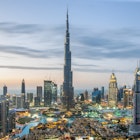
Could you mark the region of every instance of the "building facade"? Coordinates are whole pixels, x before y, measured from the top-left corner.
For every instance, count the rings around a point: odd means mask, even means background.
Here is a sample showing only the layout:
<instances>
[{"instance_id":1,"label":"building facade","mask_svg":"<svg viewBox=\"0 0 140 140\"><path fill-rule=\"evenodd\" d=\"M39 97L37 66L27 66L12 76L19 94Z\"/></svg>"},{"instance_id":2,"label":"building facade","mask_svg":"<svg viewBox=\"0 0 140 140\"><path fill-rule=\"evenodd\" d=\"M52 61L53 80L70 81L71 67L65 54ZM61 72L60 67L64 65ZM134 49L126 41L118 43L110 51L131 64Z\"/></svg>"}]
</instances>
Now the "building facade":
<instances>
[{"instance_id":1,"label":"building facade","mask_svg":"<svg viewBox=\"0 0 140 140\"><path fill-rule=\"evenodd\" d=\"M117 103L117 96L118 92L117 81L116 77L114 73L112 73L110 78L109 87L108 99L108 103L109 107L116 107Z\"/></svg>"},{"instance_id":2,"label":"building facade","mask_svg":"<svg viewBox=\"0 0 140 140\"><path fill-rule=\"evenodd\" d=\"M22 100L23 104L22 102L24 108L26 99L25 90L25 82L23 78L21 86L21 94Z\"/></svg>"},{"instance_id":3,"label":"building facade","mask_svg":"<svg viewBox=\"0 0 140 140\"><path fill-rule=\"evenodd\" d=\"M94 88L93 92L92 93L92 102L95 103L100 103L101 101L101 92L98 88Z\"/></svg>"},{"instance_id":4,"label":"building facade","mask_svg":"<svg viewBox=\"0 0 140 140\"><path fill-rule=\"evenodd\" d=\"M16 114L15 110L9 110L8 122L8 126L9 132L12 132L12 128L13 130L16 126Z\"/></svg>"},{"instance_id":5,"label":"building facade","mask_svg":"<svg viewBox=\"0 0 140 140\"><path fill-rule=\"evenodd\" d=\"M40 105L40 97L34 97L34 105L35 107L39 107Z\"/></svg>"},{"instance_id":6,"label":"building facade","mask_svg":"<svg viewBox=\"0 0 140 140\"><path fill-rule=\"evenodd\" d=\"M134 88L134 92L133 107L133 118L132 123L129 128L129 134L135 136L140 136L140 68L136 68L135 75Z\"/></svg>"},{"instance_id":7,"label":"building facade","mask_svg":"<svg viewBox=\"0 0 140 140\"><path fill-rule=\"evenodd\" d=\"M53 82L49 80L45 81L44 82L44 106L49 106L54 103L52 102L55 100L56 102L57 98L57 85Z\"/></svg>"},{"instance_id":8,"label":"building facade","mask_svg":"<svg viewBox=\"0 0 140 140\"><path fill-rule=\"evenodd\" d=\"M19 108L23 108L23 98L21 96L17 96L16 99L16 108L18 109Z\"/></svg>"},{"instance_id":9,"label":"building facade","mask_svg":"<svg viewBox=\"0 0 140 140\"><path fill-rule=\"evenodd\" d=\"M124 89L126 89L126 85L124 85L124 86L119 88L118 91L118 100L119 102L122 101L123 97L124 93L123 95Z\"/></svg>"},{"instance_id":10,"label":"building facade","mask_svg":"<svg viewBox=\"0 0 140 140\"><path fill-rule=\"evenodd\" d=\"M6 96L7 92L7 87L8 86L4 85L3 90L3 95Z\"/></svg>"},{"instance_id":11,"label":"building facade","mask_svg":"<svg viewBox=\"0 0 140 140\"><path fill-rule=\"evenodd\" d=\"M40 103L42 100L42 86L37 86L37 97L41 98L40 99Z\"/></svg>"},{"instance_id":12,"label":"building facade","mask_svg":"<svg viewBox=\"0 0 140 140\"><path fill-rule=\"evenodd\" d=\"M85 90L84 95L84 99L87 100L88 100L88 92L89 91Z\"/></svg>"},{"instance_id":13,"label":"building facade","mask_svg":"<svg viewBox=\"0 0 140 140\"><path fill-rule=\"evenodd\" d=\"M124 108L131 107L132 107L133 103L132 102L133 97L133 93L132 89L128 88L125 88L123 91L123 106Z\"/></svg>"},{"instance_id":14,"label":"building facade","mask_svg":"<svg viewBox=\"0 0 140 140\"><path fill-rule=\"evenodd\" d=\"M13 95L12 98L12 104L15 105L16 105L16 95Z\"/></svg>"},{"instance_id":15,"label":"building facade","mask_svg":"<svg viewBox=\"0 0 140 140\"><path fill-rule=\"evenodd\" d=\"M27 93L27 100L29 103L33 102L33 93Z\"/></svg>"},{"instance_id":16,"label":"building facade","mask_svg":"<svg viewBox=\"0 0 140 140\"><path fill-rule=\"evenodd\" d=\"M52 93L52 102L55 103L57 102L57 84L53 83L51 84L53 84Z\"/></svg>"},{"instance_id":17,"label":"building facade","mask_svg":"<svg viewBox=\"0 0 140 140\"><path fill-rule=\"evenodd\" d=\"M63 104L67 109L68 110L72 107L74 100L74 94L73 81L73 77L71 69L71 57L70 44L70 40L69 25L68 14L68 10L67 12L66 27L65 45L64 46L65 51L64 60L65 60L64 67L64 75L63 90L62 97L63 95L62 100Z\"/></svg>"},{"instance_id":18,"label":"building facade","mask_svg":"<svg viewBox=\"0 0 140 140\"><path fill-rule=\"evenodd\" d=\"M105 93L104 88L102 85L101 90L101 98L104 99L104 91Z\"/></svg>"},{"instance_id":19,"label":"building facade","mask_svg":"<svg viewBox=\"0 0 140 140\"><path fill-rule=\"evenodd\" d=\"M9 107L9 101L6 99L0 99L0 138L4 136L8 133L9 129L8 128L8 121Z\"/></svg>"}]
</instances>

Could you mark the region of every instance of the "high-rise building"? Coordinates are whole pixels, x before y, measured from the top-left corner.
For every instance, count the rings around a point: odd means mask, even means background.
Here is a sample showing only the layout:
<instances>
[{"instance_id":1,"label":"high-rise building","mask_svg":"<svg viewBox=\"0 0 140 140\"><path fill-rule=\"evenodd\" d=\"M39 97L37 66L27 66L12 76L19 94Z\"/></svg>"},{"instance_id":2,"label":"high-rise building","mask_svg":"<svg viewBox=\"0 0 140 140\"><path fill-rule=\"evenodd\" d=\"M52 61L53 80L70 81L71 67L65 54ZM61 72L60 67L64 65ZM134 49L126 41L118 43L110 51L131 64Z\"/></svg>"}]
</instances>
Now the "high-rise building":
<instances>
[{"instance_id":1,"label":"high-rise building","mask_svg":"<svg viewBox=\"0 0 140 140\"><path fill-rule=\"evenodd\" d=\"M16 118L15 120L16 116L16 111L14 110L9 110L8 123L8 128L11 133L12 129L14 129L16 126Z\"/></svg>"},{"instance_id":2,"label":"high-rise building","mask_svg":"<svg viewBox=\"0 0 140 140\"><path fill-rule=\"evenodd\" d=\"M23 108L23 98L21 96L17 96L16 99L16 108L18 109L19 108ZM25 104L25 103L24 102L24 104Z\"/></svg>"},{"instance_id":3,"label":"high-rise building","mask_svg":"<svg viewBox=\"0 0 140 140\"><path fill-rule=\"evenodd\" d=\"M119 88L118 91L118 98L117 96L118 100L118 101L122 101L124 93L123 95L123 92L125 88L126 90L126 85L124 85L124 86Z\"/></svg>"},{"instance_id":4,"label":"high-rise building","mask_svg":"<svg viewBox=\"0 0 140 140\"><path fill-rule=\"evenodd\" d=\"M42 86L37 86L37 97L41 98L40 99L41 102L42 100Z\"/></svg>"},{"instance_id":5,"label":"high-rise building","mask_svg":"<svg viewBox=\"0 0 140 140\"><path fill-rule=\"evenodd\" d=\"M81 93L80 96L80 101L84 101L85 100L84 95L84 93Z\"/></svg>"},{"instance_id":6,"label":"high-rise building","mask_svg":"<svg viewBox=\"0 0 140 140\"><path fill-rule=\"evenodd\" d=\"M23 103L23 108L25 104L26 95L25 94L25 82L23 78L21 86L21 95Z\"/></svg>"},{"instance_id":7,"label":"high-rise building","mask_svg":"<svg viewBox=\"0 0 140 140\"><path fill-rule=\"evenodd\" d=\"M21 88L21 93L25 93L25 80L23 78Z\"/></svg>"},{"instance_id":8,"label":"high-rise building","mask_svg":"<svg viewBox=\"0 0 140 140\"><path fill-rule=\"evenodd\" d=\"M0 137L1 139L1 137L6 135L7 134L9 130L8 129L8 121L9 107L9 101L6 99L0 99L0 135L1 133Z\"/></svg>"},{"instance_id":9,"label":"high-rise building","mask_svg":"<svg viewBox=\"0 0 140 140\"><path fill-rule=\"evenodd\" d=\"M13 95L12 97L12 101L13 105L16 105L16 95Z\"/></svg>"},{"instance_id":10,"label":"high-rise building","mask_svg":"<svg viewBox=\"0 0 140 140\"><path fill-rule=\"evenodd\" d=\"M8 86L4 85L3 90L3 95L6 96L7 92L7 87Z\"/></svg>"},{"instance_id":11,"label":"high-rise building","mask_svg":"<svg viewBox=\"0 0 140 140\"><path fill-rule=\"evenodd\" d=\"M68 10L67 12L66 27L65 45L64 46L65 50L65 54L64 59L65 59L64 70L64 75L63 90L63 96L62 94L63 98L62 101L64 106L68 108L66 109L69 110L71 108L74 101L74 95L73 82L73 78L71 68L71 57L70 44L70 40L69 27L68 14Z\"/></svg>"},{"instance_id":12,"label":"high-rise building","mask_svg":"<svg viewBox=\"0 0 140 140\"><path fill-rule=\"evenodd\" d=\"M101 98L104 99L104 87L102 85L101 90Z\"/></svg>"},{"instance_id":13,"label":"high-rise building","mask_svg":"<svg viewBox=\"0 0 140 140\"><path fill-rule=\"evenodd\" d=\"M54 101L58 100L57 99L57 86L54 82L47 80L48 81L44 81L44 106L50 106L53 102Z\"/></svg>"},{"instance_id":14,"label":"high-rise building","mask_svg":"<svg viewBox=\"0 0 140 140\"><path fill-rule=\"evenodd\" d=\"M34 97L34 105L35 107L39 107L40 105L40 97Z\"/></svg>"},{"instance_id":15,"label":"high-rise building","mask_svg":"<svg viewBox=\"0 0 140 140\"><path fill-rule=\"evenodd\" d=\"M52 97L52 81L44 81L44 106L50 106L51 105Z\"/></svg>"},{"instance_id":16,"label":"high-rise building","mask_svg":"<svg viewBox=\"0 0 140 140\"><path fill-rule=\"evenodd\" d=\"M84 95L84 99L87 100L88 100L88 92L89 91L85 90Z\"/></svg>"},{"instance_id":17,"label":"high-rise building","mask_svg":"<svg viewBox=\"0 0 140 140\"><path fill-rule=\"evenodd\" d=\"M29 109L30 105L30 104L27 100L24 105L25 110L26 109Z\"/></svg>"},{"instance_id":18,"label":"high-rise building","mask_svg":"<svg viewBox=\"0 0 140 140\"><path fill-rule=\"evenodd\" d=\"M123 91L123 104L124 108L129 107L131 106L132 108L132 105L133 93L132 89L128 88L125 88Z\"/></svg>"},{"instance_id":19,"label":"high-rise building","mask_svg":"<svg viewBox=\"0 0 140 140\"><path fill-rule=\"evenodd\" d=\"M101 92L98 88L94 88L93 92L92 93L92 102L96 103L100 103L101 101Z\"/></svg>"},{"instance_id":20,"label":"high-rise building","mask_svg":"<svg viewBox=\"0 0 140 140\"><path fill-rule=\"evenodd\" d=\"M33 102L33 93L27 93L27 100L29 103Z\"/></svg>"},{"instance_id":21,"label":"high-rise building","mask_svg":"<svg viewBox=\"0 0 140 140\"><path fill-rule=\"evenodd\" d=\"M114 73L112 73L110 78L109 87L108 99L108 103L109 107L115 107L117 104L117 96L118 92L117 81L116 77Z\"/></svg>"},{"instance_id":22,"label":"high-rise building","mask_svg":"<svg viewBox=\"0 0 140 140\"><path fill-rule=\"evenodd\" d=\"M63 103L63 85L60 85L60 102Z\"/></svg>"},{"instance_id":23,"label":"high-rise building","mask_svg":"<svg viewBox=\"0 0 140 140\"><path fill-rule=\"evenodd\" d=\"M132 123L129 128L129 134L135 136L136 136L140 135L140 68L136 68L135 75L134 88L134 92L133 107L133 115L132 119L133 117Z\"/></svg>"},{"instance_id":24,"label":"high-rise building","mask_svg":"<svg viewBox=\"0 0 140 140\"><path fill-rule=\"evenodd\" d=\"M57 84L53 83L51 84L53 84L52 93L52 101L53 103L57 102Z\"/></svg>"}]
</instances>

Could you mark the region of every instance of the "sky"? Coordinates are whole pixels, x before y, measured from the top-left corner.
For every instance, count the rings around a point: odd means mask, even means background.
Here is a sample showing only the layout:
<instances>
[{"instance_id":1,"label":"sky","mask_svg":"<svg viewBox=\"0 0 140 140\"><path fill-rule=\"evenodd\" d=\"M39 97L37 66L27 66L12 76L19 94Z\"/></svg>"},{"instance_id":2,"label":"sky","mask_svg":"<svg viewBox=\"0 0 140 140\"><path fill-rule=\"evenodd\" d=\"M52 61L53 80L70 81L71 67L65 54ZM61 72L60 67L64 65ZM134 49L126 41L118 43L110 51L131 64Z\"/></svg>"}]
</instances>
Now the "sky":
<instances>
[{"instance_id":1,"label":"sky","mask_svg":"<svg viewBox=\"0 0 140 140\"><path fill-rule=\"evenodd\" d=\"M0 3L0 89L2 93L2 87L6 84L9 90L20 90L22 79L25 79L26 91L32 89L36 90L36 86L43 85L43 80L51 80L58 84L58 88L63 82L64 49L64 47L66 24L66 12L68 7L69 15L70 37L70 47L72 54L73 83L75 90L82 89L92 90L95 87L101 88L102 85L108 88L109 81L111 73L114 72L117 78L118 86L120 87L124 85L124 84L131 87L134 81L134 71L137 66L137 62L140 58L140 2L139 0L1 0Z\"/></svg>"}]
</instances>

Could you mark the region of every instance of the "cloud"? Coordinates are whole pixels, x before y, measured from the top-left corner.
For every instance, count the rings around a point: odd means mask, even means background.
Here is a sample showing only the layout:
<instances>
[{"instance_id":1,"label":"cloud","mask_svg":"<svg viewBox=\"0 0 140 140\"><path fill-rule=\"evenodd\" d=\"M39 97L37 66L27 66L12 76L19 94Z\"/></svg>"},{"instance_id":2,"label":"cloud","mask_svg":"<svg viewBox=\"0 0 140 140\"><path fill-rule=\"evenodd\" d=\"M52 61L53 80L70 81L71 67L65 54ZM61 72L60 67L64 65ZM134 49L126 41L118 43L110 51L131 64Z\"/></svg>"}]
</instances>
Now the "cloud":
<instances>
[{"instance_id":1,"label":"cloud","mask_svg":"<svg viewBox=\"0 0 140 140\"><path fill-rule=\"evenodd\" d=\"M134 58L138 59L139 57L140 47L140 43L139 39L140 35L140 29L132 28L127 28L107 30L98 31L90 30L86 28L74 27L76 26L71 25L70 28L71 50L73 59L75 58L95 60L110 59L125 59ZM19 44L11 45L7 45L5 42L5 45L0 45L1 52L19 55L27 57L38 58L63 57L64 49L65 28L65 24L57 25L53 27L47 27L39 25L33 24L21 24L0 22L0 31L6 32L12 36L14 34L12 33L17 33L21 35L26 33L30 35L30 33L35 34L36 32L40 32L39 36L37 36L37 39L39 39L37 46L41 46L36 49L32 46L26 44L21 46ZM43 49L37 49L39 48L45 48ZM33 39L32 37L32 43L33 41L34 37ZM23 38L23 40L27 40L25 39ZM7 38L8 39L9 35Z\"/></svg>"},{"instance_id":2,"label":"cloud","mask_svg":"<svg viewBox=\"0 0 140 140\"><path fill-rule=\"evenodd\" d=\"M99 73L112 73L112 70L108 69L99 69L89 68L91 69L87 68L89 69L85 68L74 68L74 71L85 72L89 72L94 73L92 72ZM129 70L115 70L115 73L131 73L132 75L133 71Z\"/></svg>"},{"instance_id":3,"label":"cloud","mask_svg":"<svg viewBox=\"0 0 140 140\"><path fill-rule=\"evenodd\" d=\"M24 33L29 34L39 32L43 30L42 26L35 24L20 24L16 23L4 22L0 22L0 31L5 33L14 34L26 34Z\"/></svg>"},{"instance_id":4,"label":"cloud","mask_svg":"<svg viewBox=\"0 0 140 140\"><path fill-rule=\"evenodd\" d=\"M87 33L87 31L86 30L84 34L84 30L77 30L78 33L75 35L74 33L73 41L76 45L72 47L74 48L73 53L74 57L90 59L99 59L112 58L119 59L124 58L122 59L136 58L138 59L139 57L140 47L140 42L138 38L140 37L140 29L138 29L135 33L136 29L132 29L132 28L127 29L123 28L124 29L108 31L104 31L96 33L95 31L95 33L91 31Z\"/></svg>"},{"instance_id":5,"label":"cloud","mask_svg":"<svg viewBox=\"0 0 140 140\"><path fill-rule=\"evenodd\" d=\"M0 68L15 69L19 69L28 70L62 70L62 68L56 67L36 67L22 66L8 66L0 65Z\"/></svg>"},{"instance_id":6,"label":"cloud","mask_svg":"<svg viewBox=\"0 0 140 140\"><path fill-rule=\"evenodd\" d=\"M62 50L57 48L58 49L54 48L56 49L49 49L43 50L31 49L30 47L16 46L10 46L0 45L0 50L1 50L0 52L3 53L7 53L12 54L19 55L27 57L36 58L47 58L54 57L58 57L62 56L61 54L63 53Z\"/></svg>"},{"instance_id":7,"label":"cloud","mask_svg":"<svg viewBox=\"0 0 140 140\"><path fill-rule=\"evenodd\" d=\"M62 70L63 72L63 68L61 67L36 67L22 66L16 66L4 65L0 65L0 69L13 69L28 70L42 70L40 71L44 70L42 71L51 70ZM105 73L110 73L113 71L109 69L99 69L87 68L89 69L85 68L79 68L81 67L77 68L73 68L73 70L71 71L76 72L74 71L83 72L90 72ZM121 73L119 72L124 73L132 73L132 71L128 70L115 70L115 74L117 72Z\"/></svg>"},{"instance_id":8,"label":"cloud","mask_svg":"<svg viewBox=\"0 0 140 140\"><path fill-rule=\"evenodd\" d=\"M73 63L71 64L75 67L98 67L98 65L88 64L81 64Z\"/></svg>"}]
</instances>

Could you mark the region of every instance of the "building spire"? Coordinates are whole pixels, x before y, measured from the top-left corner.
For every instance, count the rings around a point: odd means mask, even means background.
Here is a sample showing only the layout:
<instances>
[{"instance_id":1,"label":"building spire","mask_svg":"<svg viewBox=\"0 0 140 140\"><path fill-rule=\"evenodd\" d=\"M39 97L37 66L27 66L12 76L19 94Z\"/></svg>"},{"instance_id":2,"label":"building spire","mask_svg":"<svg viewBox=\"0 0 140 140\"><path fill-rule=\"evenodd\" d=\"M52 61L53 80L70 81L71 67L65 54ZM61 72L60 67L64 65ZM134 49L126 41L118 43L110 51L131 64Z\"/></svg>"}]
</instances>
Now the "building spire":
<instances>
[{"instance_id":1,"label":"building spire","mask_svg":"<svg viewBox=\"0 0 140 140\"><path fill-rule=\"evenodd\" d=\"M67 8L67 20L68 18L68 6Z\"/></svg>"},{"instance_id":2,"label":"building spire","mask_svg":"<svg viewBox=\"0 0 140 140\"><path fill-rule=\"evenodd\" d=\"M68 11L68 7L67 9L67 13L66 17L67 15L66 20L66 31L69 32L69 22Z\"/></svg>"}]
</instances>

